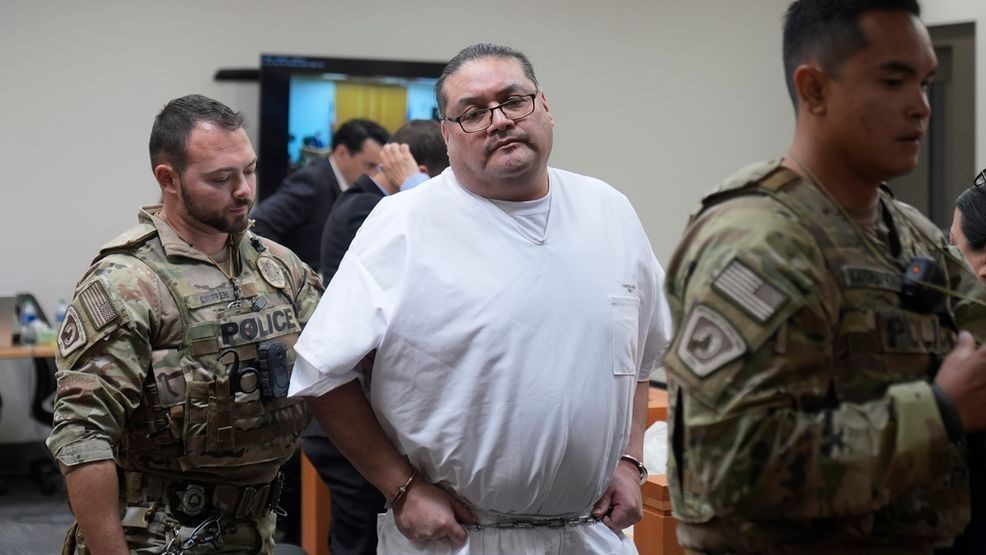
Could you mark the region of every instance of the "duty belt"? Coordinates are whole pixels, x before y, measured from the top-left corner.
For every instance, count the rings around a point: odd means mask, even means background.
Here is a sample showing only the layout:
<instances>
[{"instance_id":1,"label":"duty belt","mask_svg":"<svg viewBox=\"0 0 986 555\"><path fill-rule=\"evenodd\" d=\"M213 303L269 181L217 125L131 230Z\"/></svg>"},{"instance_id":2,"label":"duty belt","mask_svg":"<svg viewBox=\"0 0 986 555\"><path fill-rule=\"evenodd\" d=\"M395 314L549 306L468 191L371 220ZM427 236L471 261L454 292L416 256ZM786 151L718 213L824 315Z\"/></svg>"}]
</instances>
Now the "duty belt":
<instances>
[{"instance_id":1,"label":"duty belt","mask_svg":"<svg viewBox=\"0 0 986 555\"><path fill-rule=\"evenodd\" d=\"M126 471L124 475L125 496L127 503L165 503L178 520L184 524L200 521L207 517L218 514L235 519L259 518L276 509L278 504L284 478L280 473L271 483L253 486L237 486L226 484L203 483L167 478L151 474Z\"/></svg>"},{"instance_id":2,"label":"duty belt","mask_svg":"<svg viewBox=\"0 0 986 555\"><path fill-rule=\"evenodd\" d=\"M479 523L473 524L462 524L463 528L470 530L497 529L551 528L570 527L591 524L601 521L602 517L587 515L572 517L561 516L555 517L549 516L497 514L487 521L481 517Z\"/></svg>"}]
</instances>

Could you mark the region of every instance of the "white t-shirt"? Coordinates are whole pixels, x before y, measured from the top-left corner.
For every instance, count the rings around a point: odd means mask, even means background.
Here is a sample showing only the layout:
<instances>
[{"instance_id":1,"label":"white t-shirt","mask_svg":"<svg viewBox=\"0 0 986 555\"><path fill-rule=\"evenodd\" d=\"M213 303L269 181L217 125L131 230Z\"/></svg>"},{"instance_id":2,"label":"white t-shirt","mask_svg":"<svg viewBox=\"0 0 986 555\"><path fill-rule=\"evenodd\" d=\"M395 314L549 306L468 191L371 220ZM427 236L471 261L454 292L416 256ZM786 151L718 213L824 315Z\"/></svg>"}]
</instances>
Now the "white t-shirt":
<instances>
[{"instance_id":1,"label":"white t-shirt","mask_svg":"<svg viewBox=\"0 0 986 555\"><path fill-rule=\"evenodd\" d=\"M479 510L524 514L575 515L587 512L608 485L629 437L634 387L659 365L670 332L670 318L662 292L663 273L628 199L601 181L549 168L550 212L542 243L532 239L506 211L462 188L450 169L416 189L383 199L365 221L297 344L290 394L308 396L321 394L357 378L356 363L376 348L370 402L385 433L427 481L443 483Z\"/></svg>"}]
</instances>

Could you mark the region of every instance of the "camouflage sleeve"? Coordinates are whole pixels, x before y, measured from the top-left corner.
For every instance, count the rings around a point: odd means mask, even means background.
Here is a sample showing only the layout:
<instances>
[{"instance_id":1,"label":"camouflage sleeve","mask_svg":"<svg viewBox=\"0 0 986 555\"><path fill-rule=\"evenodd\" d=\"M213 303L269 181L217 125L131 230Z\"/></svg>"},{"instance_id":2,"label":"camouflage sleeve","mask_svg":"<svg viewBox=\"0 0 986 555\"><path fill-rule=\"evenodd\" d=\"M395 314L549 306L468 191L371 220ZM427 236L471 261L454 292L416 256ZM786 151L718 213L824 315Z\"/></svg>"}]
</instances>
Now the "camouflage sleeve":
<instances>
[{"instance_id":1,"label":"camouflage sleeve","mask_svg":"<svg viewBox=\"0 0 986 555\"><path fill-rule=\"evenodd\" d=\"M294 305L299 321L303 326L307 323L315 309L324 291L324 287L319 276L293 252L280 244L261 238L263 242L275 257L283 263L288 272L293 296Z\"/></svg>"},{"instance_id":2,"label":"camouflage sleeve","mask_svg":"<svg viewBox=\"0 0 986 555\"><path fill-rule=\"evenodd\" d=\"M69 466L113 458L125 420L140 402L142 385L151 358L151 336L156 314L166 314L174 305L166 287L150 269L130 256L117 254L106 257L92 266L80 282L58 334L57 381L53 428L47 442L48 448L62 465Z\"/></svg>"},{"instance_id":3,"label":"camouflage sleeve","mask_svg":"<svg viewBox=\"0 0 986 555\"><path fill-rule=\"evenodd\" d=\"M295 301L296 310L298 315L299 321L303 326L307 324L317 306L323 292L324 288L319 277L311 268L303 264L303 272L297 282L299 286Z\"/></svg>"},{"instance_id":4,"label":"camouflage sleeve","mask_svg":"<svg viewBox=\"0 0 986 555\"><path fill-rule=\"evenodd\" d=\"M817 242L793 215L768 197L735 198L704 213L689 229L670 266L667 290L677 331L665 359L671 382L671 461L669 465L676 516L692 521L742 514L745 519L815 518L868 513L939 471L949 442L929 383L918 381L889 384L859 403L834 402L835 329L841 293L826 268Z\"/></svg>"}]
</instances>

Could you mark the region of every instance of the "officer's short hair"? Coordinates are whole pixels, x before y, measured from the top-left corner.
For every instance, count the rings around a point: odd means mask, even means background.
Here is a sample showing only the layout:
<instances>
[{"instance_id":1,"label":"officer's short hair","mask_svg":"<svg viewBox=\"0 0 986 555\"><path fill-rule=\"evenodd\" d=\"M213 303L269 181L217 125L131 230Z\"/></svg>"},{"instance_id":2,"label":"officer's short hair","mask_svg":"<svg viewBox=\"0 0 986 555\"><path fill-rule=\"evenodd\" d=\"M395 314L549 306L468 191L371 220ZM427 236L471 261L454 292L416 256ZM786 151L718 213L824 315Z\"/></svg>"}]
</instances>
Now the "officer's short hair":
<instances>
[{"instance_id":1,"label":"officer's short hair","mask_svg":"<svg viewBox=\"0 0 986 555\"><path fill-rule=\"evenodd\" d=\"M168 163L179 173L183 172L188 162L186 147L186 141L192 130L198 122L210 122L229 131L234 131L245 127L245 118L241 112L236 112L221 102L198 94L192 94L175 99L167 103L156 117L150 135L149 147L152 169L161 163Z\"/></svg>"},{"instance_id":2,"label":"officer's short hair","mask_svg":"<svg viewBox=\"0 0 986 555\"><path fill-rule=\"evenodd\" d=\"M920 7L917 0L798 0L790 5L786 13L783 37L783 57L786 82L792 101L797 107L797 94L793 80L793 75L798 66L809 60L816 60L826 72L837 73L842 62L848 57L867 47L867 38L859 22L860 17L866 12L876 10L904 11L920 18Z\"/></svg>"},{"instance_id":3,"label":"officer's short hair","mask_svg":"<svg viewBox=\"0 0 986 555\"><path fill-rule=\"evenodd\" d=\"M446 144L441 134L440 126L436 120L411 120L397 130L391 138L391 142L407 144L412 155L417 163L425 166L430 177L436 176L449 166L449 161Z\"/></svg>"},{"instance_id":4,"label":"officer's short hair","mask_svg":"<svg viewBox=\"0 0 986 555\"><path fill-rule=\"evenodd\" d=\"M505 46L488 43L479 43L464 48L448 62L435 84L435 95L437 103L439 117L443 119L446 115L445 110L448 101L444 93L444 86L446 79L460 69L462 65L471 60L491 57L498 58L513 58L520 62L526 77L538 88L538 82L532 64L526 55L521 51Z\"/></svg>"},{"instance_id":5,"label":"officer's short hair","mask_svg":"<svg viewBox=\"0 0 986 555\"><path fill-rule=\"evenodd\" d=\"M976 251L980 251L986 248L986 187L974 185L963 192L956 200L956 207L963 217L960 230L971 248Z\"/></svg>"},{"instance_id":6,"label":"officer's short hair","mask_svg":"<svg viewBox=\"0 0 986 555\"><path fill-rule=\"evenodd\" d=\"M388 132L376 122L366 119L351 119L344 123L334 132L331 143L331 149L335 150L339 145L345 145L350 154L355 154L361 151L367 139L371 139L382 145L387 143L390 137Z\"/></svg>"}]
</instances>

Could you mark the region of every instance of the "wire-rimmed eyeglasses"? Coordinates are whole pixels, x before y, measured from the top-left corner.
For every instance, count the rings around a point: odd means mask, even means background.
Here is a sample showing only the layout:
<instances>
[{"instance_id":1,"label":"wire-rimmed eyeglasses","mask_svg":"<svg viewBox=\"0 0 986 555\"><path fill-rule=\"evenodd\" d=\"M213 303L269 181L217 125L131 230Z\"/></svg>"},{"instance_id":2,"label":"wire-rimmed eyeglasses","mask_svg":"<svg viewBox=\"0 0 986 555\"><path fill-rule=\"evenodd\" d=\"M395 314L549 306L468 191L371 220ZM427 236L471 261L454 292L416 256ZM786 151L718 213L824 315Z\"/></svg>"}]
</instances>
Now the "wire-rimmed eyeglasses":
<instances>
[{"instance_id":1,"label":"wire-rimmed eyeglasses","mask_svg":"<svg viewBox=\"0 0 986 555\"><path fill-rule=\"evenodd\" d=\"M535 99L539 91L533 93L509 97L505 102L490 108L471 110L457 117L445 117L447 121L458 123L464 132L471 133L483 131L493 124L493 112L498 109L506 118L516 121L527 117L534 112L536 104Z\"/></svg>"}]
</instances>

